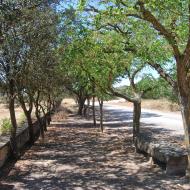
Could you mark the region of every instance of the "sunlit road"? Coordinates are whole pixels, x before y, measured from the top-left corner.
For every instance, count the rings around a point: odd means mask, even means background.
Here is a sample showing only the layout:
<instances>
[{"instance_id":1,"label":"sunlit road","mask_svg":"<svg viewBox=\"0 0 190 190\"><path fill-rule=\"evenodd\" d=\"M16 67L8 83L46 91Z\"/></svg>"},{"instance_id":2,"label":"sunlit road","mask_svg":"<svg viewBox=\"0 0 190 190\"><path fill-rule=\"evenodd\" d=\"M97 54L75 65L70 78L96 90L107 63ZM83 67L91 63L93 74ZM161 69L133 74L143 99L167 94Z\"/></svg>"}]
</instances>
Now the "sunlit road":
<instances>
[{"instance_id":1,"label":"sunlit road","mask_svg":"<svg viewBox=\"0 0 190 190\"><path fill-rule=\"evenodd\" d=\"M184 133L183 125L182 122L182 118L180 113L175 113L163 112L155 110L146 109L142 109L141 122L142 123L147 124L152 127L157 128L163 128L168 130L172 130L170 134L174 135L183 135ZM104 109L112 111L115 115L119 115L118 116L122 122L127 122L132 121L133 108L124 106L116 105L106 102L104 106Z\"/></svg>"}]
</instances>

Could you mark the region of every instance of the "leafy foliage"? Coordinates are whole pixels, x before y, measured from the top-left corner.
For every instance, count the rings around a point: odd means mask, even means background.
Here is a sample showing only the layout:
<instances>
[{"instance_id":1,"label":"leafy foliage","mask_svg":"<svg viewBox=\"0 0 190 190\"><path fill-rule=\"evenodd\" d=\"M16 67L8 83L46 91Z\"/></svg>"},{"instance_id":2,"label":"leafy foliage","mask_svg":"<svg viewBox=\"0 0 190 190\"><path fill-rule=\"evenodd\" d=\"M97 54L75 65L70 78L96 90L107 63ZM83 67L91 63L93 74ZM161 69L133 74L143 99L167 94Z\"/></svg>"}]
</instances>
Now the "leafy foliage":
<instances>
[{"instance_id":1,"label":"leafy foliage","mask_svg":"<svg viewBox=\"0 0 190 190\"><path fill-rule=\"evenodd\" d=\"M140 92L143 89L147 88L152 87L152 90L144 94L143 98L150 99L160 99L165 98L173 102L177 102L177 97L173 91L173 90L169 84L163 79L161 78L155 79L149 76L147 76L137 83L137 86Z\"/></svg>"}]
</instances>

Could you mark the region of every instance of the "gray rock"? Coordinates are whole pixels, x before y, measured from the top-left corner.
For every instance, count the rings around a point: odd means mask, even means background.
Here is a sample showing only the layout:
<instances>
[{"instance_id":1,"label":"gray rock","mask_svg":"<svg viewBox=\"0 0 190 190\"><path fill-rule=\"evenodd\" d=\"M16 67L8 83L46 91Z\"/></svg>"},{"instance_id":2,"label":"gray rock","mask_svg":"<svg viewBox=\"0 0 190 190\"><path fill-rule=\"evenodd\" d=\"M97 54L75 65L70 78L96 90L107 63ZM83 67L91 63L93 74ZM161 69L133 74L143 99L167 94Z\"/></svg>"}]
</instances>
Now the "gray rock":
<instances>
[{"instance_id":1,"label":"gray rock","mask_svg":"<svg viewBox=\"0 0 190 190\"><path fill-rule=\"evenodd\" d=\"M188 164L188 159L187 155L188 155L186 150L182 149L181 147L173 146L173 145L163 141L157 142L152 142L150 138L148 138L144 135L141 134L136 138L135 143L137 151L144 152L151 156L153 159L153 160L166 164L166 174L171 175L185 175Z\"/></svg>"}]
</instances>

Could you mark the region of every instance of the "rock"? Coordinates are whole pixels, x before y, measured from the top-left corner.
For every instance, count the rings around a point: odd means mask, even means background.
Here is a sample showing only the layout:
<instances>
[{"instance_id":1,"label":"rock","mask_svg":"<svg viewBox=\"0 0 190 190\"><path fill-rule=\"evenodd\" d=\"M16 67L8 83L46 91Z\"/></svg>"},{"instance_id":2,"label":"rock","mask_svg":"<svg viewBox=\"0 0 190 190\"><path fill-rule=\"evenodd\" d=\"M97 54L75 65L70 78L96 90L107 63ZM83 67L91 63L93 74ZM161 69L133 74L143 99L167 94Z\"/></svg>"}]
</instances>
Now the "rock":
<instances>
[{"instance_id":1,"label":"rock","mask_svg":"<svg viewBox=\"0 0 190 190\"><path fill-rule=\"evenodd\" d=\"M167 161L166 168L166 174L171 175L177 175L184 176L186 173L186 171L188 163L188 159L186 155L178 155L178 158L177 156L173 157L175 156L170 156Z\"/></svg>"},{"instance_id":2,"label":"rock","mask_svg":"<svg viewBox=\"0 0 190 190\"><path fill-rule=\"evenodd\" d=\"M166 174L171 175L178 175L182 176L186 174L186 171L188 163L187 151L181 148L181 147L174 146L163 141L157 142L151 141L151 139L141 134L136 138L135 143L137 151L138 152L144 152L151 156L155 162L156 161L166 164Z\"/></svg>"}]
</instances>

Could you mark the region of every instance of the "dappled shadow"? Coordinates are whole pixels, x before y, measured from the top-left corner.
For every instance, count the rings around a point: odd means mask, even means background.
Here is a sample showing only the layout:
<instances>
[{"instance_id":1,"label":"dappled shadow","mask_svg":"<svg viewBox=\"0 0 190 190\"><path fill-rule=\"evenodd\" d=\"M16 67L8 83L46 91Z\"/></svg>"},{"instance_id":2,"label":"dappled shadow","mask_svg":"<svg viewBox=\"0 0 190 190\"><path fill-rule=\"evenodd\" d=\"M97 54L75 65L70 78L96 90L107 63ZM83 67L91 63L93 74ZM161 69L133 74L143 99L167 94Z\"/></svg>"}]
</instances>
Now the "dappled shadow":
<instances>
[{"instance_id":1,"label":"dappled shadow","mask_svg":"<svg viewBox=\"0 0 190 190\"><path fill-rule=\"evenodd\" d=\"M150 142L155 142L164 143L169 146L170 145L183 148L183 149L187 149L185 148L184 139L184 135L175 135L175 136L171 134L171 130L160 127L155 128L151 126L149 128L146 124L145 127L142 127L141 125L141 132L142 136L146 136L147 140Z\"/></svg>"},{"instance_id":2,"label":"dappled shadow","mask_svg":"<svg viewBox=\"0 0 190 190\"><path fill-rule=\"evenodd\" d=\"M112 122L117 122L115 121L122 122L128 122L129 120L133 120L133 112L131 111L122 110L108 109L110 110L105 110L104 113L104 121L107 122L107 121ZM161 117L161 115L153 113L145 112L144 111L141 115L141 118L146 118L157 117Z\"/></svg>"},{"instance_id":3,"label":"dappled shadow","mask_svg":"<svg viewBox=\"0 0 190 190\"><path fill-rule=\"evenodd\" d=\"M105 123L106 127L105 133L100 133L98 129L93 127L92 122L84 120L79 120L79 118L72 116L61 124L50 126L46 137L45 142L37 141L33 147L24 154L21 158L12 168L12 169L1 178L2 184L11 186L7 189L11 189L13 185L15 189L44 189L49 190L56 189L76 189L80 190L103 189L164 189L178 189L177 184L179 179L166 176L163 170L156 166L152 167L148 162L148 158L143 155L135 153L135 149L132 142L131 126L129 127L130 121L127 123Z\"/></svg>"},{"instance_id":4,"label":"dappled shadow","mask_svg":"<svg viewBox=\"0 0 190 190\"><path fill-rule=\"evenodd\" d=\"M0 186L2 190L9 190L14 189L14 185L5 184L1 184L0 182Z\"/></svg>"},{"instance_id":5,"label":"dappled shadow","mask_svg":"<svg viewBox=\"0 0 190 190\"><path fill-rule=\"evenodd\" d=\"M160 141L173 144L175 146L180 146L184 148L184 135L177 134L176 136L175 132L175 128L173 131L170 127L170 130L163 126L159 126L154 123L148 122L147 123L141 122L140 127L140 131L152 141ZM133 127L133 112L124 110L112 109L108 108L110 109L105 109L104 114L104 126L107 128L113 128L118 129L116 128L123 129L128 129ZM151 113L144 111L143 111L141 115L141 119L148 118L150 118L150 122L151 121L153 120L151 118L158 118L162 119L163 116L156 113Z\"/></svg>"},{"instance_id":6,"label":"dappled shadow","mask_svg":"<svg viewBox=\"0 0 190 190\"><path fill-rule=\"evenodd\" d=\"M21 148L23 149L19 149L19 154L18 158L15 158L10 156L5 163L0 169L0 178L1 178L8 175L9 173L15 165L17 161L21 159L24 155L25 153L31 149L32 145L32 144L28 142ZM38 134L35 138L35 142L37 140ZM1 188L1 184L0 186Z\"/></svg>"}]
</instances>

